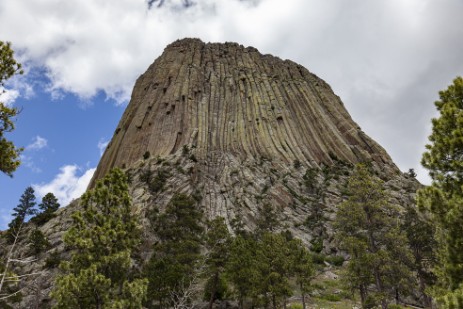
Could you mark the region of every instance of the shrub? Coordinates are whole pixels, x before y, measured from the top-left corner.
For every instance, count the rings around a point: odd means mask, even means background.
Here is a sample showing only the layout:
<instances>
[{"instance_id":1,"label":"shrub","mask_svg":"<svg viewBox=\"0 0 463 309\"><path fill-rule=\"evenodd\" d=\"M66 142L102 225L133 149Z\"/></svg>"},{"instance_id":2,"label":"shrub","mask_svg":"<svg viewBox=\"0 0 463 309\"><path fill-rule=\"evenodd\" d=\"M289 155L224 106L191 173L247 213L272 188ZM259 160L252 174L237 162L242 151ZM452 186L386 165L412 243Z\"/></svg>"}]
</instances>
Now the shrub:
<instances>
[{"instance_id":1,"label":"shrub","mask_svg":"<svg viewBox=\"0 0 463 309\"><path fill-rule=\"evenodd\" d=\"M182 156L186 157L189 153L189 149L190 150L188 146L189 145L184 145L182 148Z\"/></svg>"},{"instance_id":2,"label":"shrub","mask_svg":"<svg viewBox=\"0 0 463 309\"><path fill-rule=\"evenodd\" d=\"M159 170L157 174L149 183L149 188L152 193L157 193L161 191L164 187L167 180L170 176L170 174L165 170Z\"/></svg>"},{"instance_id":3,"label":"shrub","mask_svg":"<svg viewBox=\"0 0 463 309\"><path fill-rule=\"evenodd\" d=\"M310 241L311 245L311 248L310 248L312 252L319 253L323 250L323 240L320 238L315 238Z\"/></svg>"},{"instance_id":4,"label":"shrub","mask_svg":"<svg viewBox=\"0 0 463 309\"><path fill-rule=\"evenodd\" d=\"M341 296L333 294L327 294L322 296L321 297L321 298L327 300L327 301L336 302L341 300Z\"/></svg>"},{"instance_id":5,"label":"shrub","mask_svg":"<svg viewBox=\"0 0 463 309\"><path fill-rule=\"evenodd\" d=\"M313 253L312 256L313 263L321 265L322 264L324 264L326 256L323 254L317 253Z\"/></svg>"},{"instance_id":6,"label":"shrub","mask_svg":"<svg viewBox=\"0 0 463 309\"><path fill-rule=\"evenodd\" d=\"M150 169L148 169L143 171L142 171L139 177L141 182L142 181L145 182L147 184L148 184L152 181L151 180L153 173Z\"/></svg>"},{"instance_id":7,"label":"shrub","mask_svg":"<svg viewBox=\"0 0 463 309\"><path fill-rule=\"evenodd\" d=\"M34 254L38 254L42 252L47 249L50 245L49 241L47 239L43 233L39 230L37 229L33 231L32 231L29 237L29 241L32 251Z\"/></svg>"},{"instance_id":8,"label":"shrub","mask_svg":"<svg viewBox=\"0 0 463 309\"><path fill-rule=\"evenodd\" d=\"M190 160L194 162L198 162L198 161L194 154L191 154L189 157Z\"/></svg>"},{"instance_id":9,"label":"shrub","mask_svg":"<svg viewBox=\"0 0 463 309\"><path fill-rule=\"evenodd\" d=\"M146 151L143 156L144 161L145 160L149 159L150 155L150 152L148 151Z\"/></svg>"},{"instance_id":10,"label":"shrub","mask_svg":"<svg viewBox=\"0 0 463 309\"><path fill-rule=\"evenodd\" d=\"M327 262L335 266L342 266L343 262L344 264L345 258L342 256L328 256L326 259Z\"/></svg>"},{"instance_id":11,"label":"shrub","mask_svg":"<svg viewBox=\"0 0 463 309\"><path fill-rule=\"evenodd\" d=\"M50 253L46 260L45 261L45 268L55 268L59 265L61 261L61 257L59 253L55 251L55 252Z\"/></svg>"}]
</instances>

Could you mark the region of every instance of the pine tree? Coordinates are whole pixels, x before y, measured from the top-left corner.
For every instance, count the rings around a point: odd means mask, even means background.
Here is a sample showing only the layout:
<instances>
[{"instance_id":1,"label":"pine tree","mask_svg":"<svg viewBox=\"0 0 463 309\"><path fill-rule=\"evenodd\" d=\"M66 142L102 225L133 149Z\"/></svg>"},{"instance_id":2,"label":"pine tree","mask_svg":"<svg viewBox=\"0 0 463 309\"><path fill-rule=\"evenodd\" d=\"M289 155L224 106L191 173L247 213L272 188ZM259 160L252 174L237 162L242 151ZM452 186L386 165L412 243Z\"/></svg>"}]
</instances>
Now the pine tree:
<instances>
[{"instance_id":1,"label":"pine tree","mask_svg":"<svg viewBox=\"0 0 463 309\"><path fill-rule=\"evenodd\" d=\"M290 287L289 280L291 276L292 267L291 262L291 251L287 240L282 233L280 234L265 232L261 237L257 247L258 249L258 269L260 273L261 282L260 283L260 293L263 297L265 308L271 303L273 309L281 308L287 297L291 295L292 291Z\"/></svg>"},{"instance_id":2,"label":"pine tree","mask_svg":"<svg viewBox=\"0 0 463 309\"><path fill-rule=\"evenodd\" d=\"M148 293L153 298L146 305L153 306L152 300L156 300L161 308L171 305L181 300L187 289L190 289L198 278L198 273L201 267L201 256L200 252L203 233L203 229L201 223L203 214L196 207L196 203L194 199L184 194L176 194L171 200L166 208L165 213L154 215L153 222L154 230L160 241L154 245L154 253L147 266L145 271L146 275L149 280Z\"/></svg>"},{"instance_id":3,"label":"pine tree","mask_svg":"<svg viewBox=\"0 0 463 309\"><path fill-rule=\"evenodd\" d=\"M237 235L233 240L230 247L230 254L226 268L226 277L232 284L234 291L238 298L238 304L240 309L244 309L244 303L247 298L251 298L253 305L257 304L260 292L262 280L261 272L259 270L260 257L257 251L258 242L252 237L245 235Z\"/></svg>"},{"instance_id":4,"label":"pine tree","mask_svg":"<svg viewBox=\"0 0 463 309\"><path fill-rule=\"evenodd\" d=\"M353 288L359 290L363 304L371 300L380 302L383 309L387 307L389 299L398 295L398 291L406 289L410 274L407 267L411 262L411 255L407 248L406 236L401 232L397 220L399 210L388 202L389 198L384 192L382 182L371 175L365 166L359 164L349 179L347 189L349 198L339 205L335 225L337 232L337 236L342 248L348 251L351 257L347 272L347 280ZM373 284L376 288L376 293L370 295L366 287Z\"/></svg>"},{"instance_id":5,"label":"pine tree","mask_svg":"<svg viewBox=\"0 0 463 309\"><path fill-rule=\"evenodd\" d=\"M214 301L220 298L226 288L224 277L225 267L228 260L231 238L227 226L223 217L217 217L208 224L209 228L206 234L206 249L208 249L206 263L206 273L207 281L205 291L205 296L208 296L209 304L209 309L212 309Z\"/></svg>"},{"instance_id":6,"label":"pine tree","mask_svg":"<svg viewBox=\"0 0 463 309\"><path fill-rule=\"evenodd\" d=\"M18 114L18 109L9 107L0 102L0 171L11 177L13 172L16 170L20 163L20 154L23 149L15 147L15 145L4 137L5 133L13 131L15 127L12 119ZM17 73L22 74L21 65L14 58L14 53L9 42L0 41L0 89L4 86L5 81Z\"/></svg>"},{"instance_id":7,"label":"pine tree","mask_svg":"<svg viewBox=\"0 0 463 309\"><path fill-rule=\"evenodd\" d=\"M18 231L25 221L27 216L34 215L37 211L35 208L36 203L36 199L34 189L29 186L25 190L20 199L20 203L13 209L13 220L9 224L9 234L13 234L18 232Z\"/></svg>"},{"instance_id":8,"label":"pine tree","mask_svg":"<svg viewBox=\"0 0 463 309\"><path fill-rule=\"evenodd\" d=\"M56 308L141 308L143 299L145 298L147 283L145 279L134 279L134 273L131 258L133 252L140 244L140 232L135 218L130 211L132 206L125 175L120 169L114 169L103 179L97 182L96 187L83 195L81 200L82 210L75 212L72 216L73 222L72 226L64 236L64 242L68 248L74 250L70 260L61 263L60 268L65 272L57 277L52 297L56 300Z\"/></svg>"},{"instance_id":9,"label":"pine tree","mask_svg":"<svg viewBox=\"0 0 463 309\"><path fill-rule=\"evenodd\" d=\"M411 205L406 208L405 218L402 225L402 229L406 234L410 248L414 258L412 268L411 269L417 273L419 290L425 306L430 307L432 306L432 300L428 293L428 288L435 284L435 275L432 271L437 262L437 258L436 254L437 244L435 237L435 233L436 229L433 223L429 218L428 213L421 213L417 210L415 205Z\"/></svg>"},{"instance_id":10,"label":"pine tree","mask_svg":"<svg viewBox=\"0 0 463 309\"><path fill-rule=\"evenodd\" d=\"M11 245L5 257L5 259L1 266L2 270L0 277L0 294L4 295L0 305L7 307L6 302L10 300L17 301L20 296L21 292L14 287L13 288L11 283L16 286L19 284L20 280L16 278L16 275L10 271L10 264L16 261L25 263L28 262L17 258L16 246L22 235L24 228L24 224L27 216L35 213L35 197L33 187L27 187L21 196L19 205L14 208L13 219L9 224L9 229L6 234L7 238Z\"/></svg>"},{"instance_id":11,"label":"pine tree","mask_svg":"<svg viewBox=\"0 0 463 309\"><path fill-rule=\"evenodd\" d=\"M307 249L304 245L300 239L294 239L290 241L289 245L291 257L290 262L291 272L294 276L299 287L301 294L303 309L306 309L306 294L310 291L311 281L314 275L314 268L311 255Z\"/></svg>"},{"instance_id":12,"label":"pine tree","mask_svg":"<svg viewBox=\"0 0 463 309\"><path fill-rule=\"evenodd\" d=\"M430 144L426 145L427 151L423 154L422 165L429 170L432 181L432 185L419 191L418 196L418 205L423 208L428 209L437 225L437 239L439 243L439 250L438 254L439 262L436 271L438 278L438 286L436 293L444 308L455 308L463 306L463 232L462 228L463 224L463 92L463 77L457 77L447 89L439 92L440 100L436 101L435 105L440 114L438 118L432 119L432 132L429 138Z\"/></svg>"},{"instance_id":13,"label":"pine tree","mask_svg":"<svg viewBox=\"0 0 463 309\"><path fill-rule=\"evenodd\" d=\"M31 217L31 221L39 225L43 225L55 216L55 212L59 209L60 205L57 198L55 197L53 193L48 193L42 198L42 202L38 205L40 210L32 219Z\"/></svg>"}]
</instances>

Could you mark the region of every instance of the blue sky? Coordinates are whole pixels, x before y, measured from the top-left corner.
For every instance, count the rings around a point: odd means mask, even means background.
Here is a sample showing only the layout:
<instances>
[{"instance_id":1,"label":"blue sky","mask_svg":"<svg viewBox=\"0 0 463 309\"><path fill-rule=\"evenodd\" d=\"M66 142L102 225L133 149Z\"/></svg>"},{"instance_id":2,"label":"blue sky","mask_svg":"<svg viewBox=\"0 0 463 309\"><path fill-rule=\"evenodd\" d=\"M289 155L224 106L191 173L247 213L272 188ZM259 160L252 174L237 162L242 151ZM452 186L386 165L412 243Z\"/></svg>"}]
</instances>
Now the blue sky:
<instances>
[{"instance_id":1,"label":"blue sky","mask_svg":"<svg viewBox=\"0 0 463 309\"><path fill-rule=\"evenodd\" d=\"M65 204L82 193L93 169L98 163L102 151L111 137L124 109L124 105L117 105L114 100L108 99L102 91L90 99L83 101L74 94L65 93L59 98L54 98L44 89L49 81L40 74L34 74L34 95L29 98L18 98L14 104L22 111L16 121L16 130L7 136L17 145L25 147L22 157L22 164L11 179L3 174L0 178L0 228L10 221L11 208L17 205L20 197L27 186L31 185L35 188L38 199L49 191L53 191L60 199L61 203Z\"/></svg>"},{"instance_id":2,"label":"blue sky","mask_svg":"<svg viewBox=\"0 0 463 309\"><path fill-rule=\"evenodd\" d=\"M39 197L51 190L65 204L83 192L99 160L102 147L110 138L128 102L135 81L162 52L166 45L179 38L197 37L207 42L235 41L301 64L328 82L343 101L353 118L365 132L381 144L404 172L414 167L421 182L428 183L429 179L419 162L431 129L430 120L436 113L433 103L439 90L446 88L456 76L463 75L463 1L459 0L330 0L192 0L187 7L184 0L164 0L160 8L156 0L150 8L148 0L78 0L56 1L1 0L0 5L0 40L10 41L26 71L26 75L11 80L0 100L23 109L16 122L16 130L7 136L18 145L26 147L22 164L12 179L0 174L0 229L10 220L9 215L27 186L34 185Z\"/></svg>"}]
</instances>

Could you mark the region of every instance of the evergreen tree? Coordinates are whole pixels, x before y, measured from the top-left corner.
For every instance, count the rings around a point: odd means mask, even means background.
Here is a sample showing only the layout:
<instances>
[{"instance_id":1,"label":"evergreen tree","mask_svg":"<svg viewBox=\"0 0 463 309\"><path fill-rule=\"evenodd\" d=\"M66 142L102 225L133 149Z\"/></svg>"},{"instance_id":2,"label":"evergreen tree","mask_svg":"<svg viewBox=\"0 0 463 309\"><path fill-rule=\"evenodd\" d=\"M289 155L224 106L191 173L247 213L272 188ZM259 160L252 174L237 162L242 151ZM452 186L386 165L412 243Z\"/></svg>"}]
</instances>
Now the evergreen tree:
<instances>
[{"instance_id":1,"label":"evergreen tree","mask_svg":"<svg viewBox=\"0 0 463 309\"><path fill-rule=\"evenodd\" d=\"M191 288L195 280L197 280L201 266L201 256L200 252L203 230L201 223L203 214L195 207L195 199L183 194L176 194L169 203L164 213L155 215L153 219L154 230L160 241L154 245L154 253L147 266L145 272L149 281L148 290L148 294L151 295L153 300L156 300L161 308L167 307L180 300L181 295L185 295L186 290ZM146 305L153 306L152 299Z\"/></svg>"},{"instance_id":2,"label":"evergreen tree","mask_svg":"<svg viewBox=\"0 0 463 309\"><path fill-rule=\"evenodd\" d=\"M6 106L4 103L0 102L0 171L11 177L13 172L16 170L20 163L20 154L23 149L15 147L15 145L4 137L5 133L13 131L15 127L12 119L18 114L18 109ZM5 81L17 73L22 74L21 65L14 58L14 53L9 42L0 41L0 88L3 88Z\"/></svg>"},{"instance_id":3,"label":"evergreen tree","mask_svg":"<svg viewBox=\"0 0 463 309\"><path fill-rule=\"evenodd\" d=\"M74 250L70 260L61 263L60 268L65 272L57 277L52 297L56 300L56 308L141 308L143 299L145 298L147 283L145 279L135 279L131 258L133 251L140 245L140 233L136 219L131 212L132 205L128 190L125 173L118 169L114 169L103 179L98 181L95 188L85 193L81 199L82 211L76 211L72 216L73 222L72 226L64 236L64 242L68 248Z\"/></svg>"},{"instance_id":4,"label":"evergreen tree","mask_svg":"<svg viewBox=\"0 0 463 309\"><path fill-rule=\"evenodd\" d=\"M280 226L280 222L278 221L278 217L277 213L275 209L271 204L267 203L265 203L260 211L259 215L256 221L257 228L257 232L260 233L268 232L272 233L276 231Z\"/></svg>"},{"instance_id":5,"label":"evergreen tree","mask_svg":"<svg viewBox=\"0 0 463 309\"><path fill-rule=\"evenodd\" d=\"M422 165L429 170L432 181L432 185L419 191L418 196L418 206L428 209L433 216L434 221L437 226L437 239L439 243L439 250L438 255L439 261L436 271L438 278L438 289L436 293L444 308L455 308L463 306L463 192L462 188L463 184L463 77L457 77L447 89L439 92L440 100L436 101L435 105L440 114L438 118L432 119L432 132L429 138L430 144L426 145L427 151L423 154Z\"/></svg>"},{"instance_id":6,"label":"evergreen tree","mask_svg":"<svg viewBox=\"0 0 463 309\"><path fill-rule=\"evenodd\" d=\"M0 301L0 305L8 308L6 303L10 301L18 301L22 293L16 289L20 281L15 274L10 271L10 264L21 260L17 258L16 246L22 235L26 218L26 216L31 215L35 213L35 197L33 187L27 187L21 196L19 205L14 208L13 219L9 224L9 229L6 234L7 240L12 244L6 254L4 262L0 265L2 269L0 276L0 292L4 297Z\"/></svg>"},{"instance_id":7,"label":"evergreen tree","mask_svg":"<svg viewBox=\"0 0 463 309\"><path fill-rule=\"evenodd\" d=\"M50 245L50 244L48 240L45 236L39 229L35 229L30 233L29 238L29 244L32 250L33 255L34 254L38 254L42 252L47 249Z\"/></svg>"},{"instance_id":8,"label":"evergreen tree","mask_svg":"<svg viewBox=\"0 0 463 309\"><path fill-rule=\"evenodd\" d=\"M437 262L436 250L437 244L435 237L435 227L433 223L429 218L428 213L419 213L414 205L407 207L404 221L402 225L402 229L406 234L410 248L414 258L412 268L417 273L419 290L425 305L428 307L432 307L432 300L427 291L428 288L435 284L435 275L432 270L435 266Z\"/></svg>"},{"instance_id":9,"label":"evergreen tree","mask_svg":"<svg viewBox=\"0 0 463 309\"><path fill-rule=\"evenodd\" d=\"M252 237L241 235L237 235L233 240L230 247L230 254L226 268L226 277L232 284L235 294L237 295L239 308L243 309L245 301L248 297L252 299L253 305L257 305L260 292L262 280L261 272L259 270L260 256L258 256L257 248L258 242Z\"/></svg>"},{"instance_id":10,"label":"evergreen tree","mask_svg":"<svg viewBox=\"0 0 463 309\"><path fill-rule=\"evenodd\" d=\"M398 292L406 290L407 285L410 275L406 265L410 265L411 255L407 248L406 236L400 230L397 220L399 215L398 209L388 202L389 197L384 192L381 181L370 174L366 167L358 165L353 174L349 179L347 189L349 198L339 205L335 225L341 247L349 252L351 259L347 271L347 280L353 288L359 290L363 306L371 299L376 299L380 302L383 309L387 308L388 302L393 296L398 297ZM366 287L372 284L376 286L376 293L370 295Z\"/></svg>"},{"instance_id":11,"label":"evergreen tree","mask_svg":"<svg viewBox=\"0 0 463 309\"><path fill-rule=\"evenodd\" d=\"M53 193L48 193L42 198L42 202L38 205L40 210L36 215L35 217L31 218L31 221L39 225L41 225L47 222L55 216L55 212L59 209L60 205L57 198L55 197Z\"/></svg>"},{"instance_id":12,"label":"evergreen tree","mask_svg":"<svg viewBox=\"0 0 463 309\"><path fill-rule=\"evenodd\" d=\"M20 199L20 203L13 209L13 215L12 213L13 219L9 224L9 234L17 233L25 221L27 216L34 215L37 210L35 209L36 201L35 193L33 187L27 187L22 195Z\"/></svg>"},{"instance_id":13,"label":"evergreen tree","mask_svg":"<svg viewBox=\"0 0 463 309\"><path fill-rule=\"evenodd\" d=\"M297 285L298 284L301 294L303 309L306 309L306 295L310 289L311 281L314 275L314 269L312 259L310 253L304 245L301 240L297 239L293 239L289 244L291 257L290 262L291 272L295 277Z\"/></svg>"},{"instance_id":14,"label":"evergreen tree","mask_svg":"<svg viewBox=\"0 0 463 309\"><path fill-rule=\"evenodd\" d=\"M284 235L275 233L266 232L262 236L257 248L258 248L258 269L260 273L261 282L260 283L260 294L263 295L264 306L267 307L271 303L273 309L281 308L287 297L291 295L292 292L289 284L289 280L291 276L291 254L290 247Z\"/></svg>"},{"instance_id":15,"label":"evergreen tree","mask_svg":"<svg viewBox=\"0 0 463 309\"><path fill-rule=\"evenodd\" d=\"M206 270L207 283L206 284L205 295L209 301L209 309L212 309L213 303L216 299L220 299L223 293L226 289L225 282L223 275L225 271L226 262L228 261L231 237L223 217L217 217L209 223L209 228L206 234L206 247L207 251Z\"/></svg>"}]
</instances>

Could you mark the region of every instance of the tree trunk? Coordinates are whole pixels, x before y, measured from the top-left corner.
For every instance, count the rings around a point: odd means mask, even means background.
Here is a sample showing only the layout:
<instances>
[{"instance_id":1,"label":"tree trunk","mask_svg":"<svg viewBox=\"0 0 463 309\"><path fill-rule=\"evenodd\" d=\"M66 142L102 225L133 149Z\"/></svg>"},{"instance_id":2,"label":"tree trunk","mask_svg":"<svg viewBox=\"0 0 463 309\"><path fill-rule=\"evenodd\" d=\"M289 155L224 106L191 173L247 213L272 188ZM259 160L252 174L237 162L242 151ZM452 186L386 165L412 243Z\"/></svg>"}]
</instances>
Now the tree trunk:
<instances>
[{"instance_id":1,"label":"tree trunk","mask_svg":"<svg viewBox=\"0 0 463 309\"><path fill-rule=\"evenodd\" d=\"M361 301L362 307L364 307L366 299L366 293L365 288L363 284L360 284L359 289Z\"/></svg>"},{"instance_id":2,"label":"tree trunk","mask_svg":"<svg viewBox=\"0 0 463 309\"><path fill-rule=\"evenodd\" d=\"M219 276L217 272L214 275L213 283L212 287L211 292L209 303L208 309L212 309L215 298L215 295L217 288Z\"/></svg>"},{"instance_id":3,"label":"tree trunk","mask_svg":"<svg viewBox=\"0 0 463 309\"><path fill-rule=\"evenodd\" d=\"M21 222L18 228L18 229L17 233L16 231L14 237L14 241L8 253L4 269L2 277L0 283L0 292L2 291L3 285L7 276L7 275L9 264L11 260L14 253L14 249L18 240L23 224L23 222Z\"/></svg>"},{"instance_id":4,"label":"tree trunk","mask_svg":"<svg viewBox=\"0 0 463 309\"><path fill-rule=\"evenodd\" d=\"M377 289L379 293L383 294L383 284L381 278L377 269L375 266L374 273L376 284ZM382 309L387 309L387 304L386 299L382 298L381 301L381 305Z\"/></svg>"},{"instance_id":5,"label":"tree trunk","mask_svg":"<svg viewBox=\"0 0 463 309\"><path fill-rule=\"evenodd\" d=\"M302 300L303 309L306 309L305 297L305 293L303 288L303 284L301 283L300 282L299 287L301 292L301 296Z\"/></svg>"},{"instance_id":6,"label":"tree trunk","mask_svg":"<svg viewBox=\"0 0 463 309\"><path fill-rule=\"evenodd\" d=\"M399 291L398 288L395 288L395 297L396 305L399 305L400 301L399 295Z\"/></svg>"}]
</instances>

